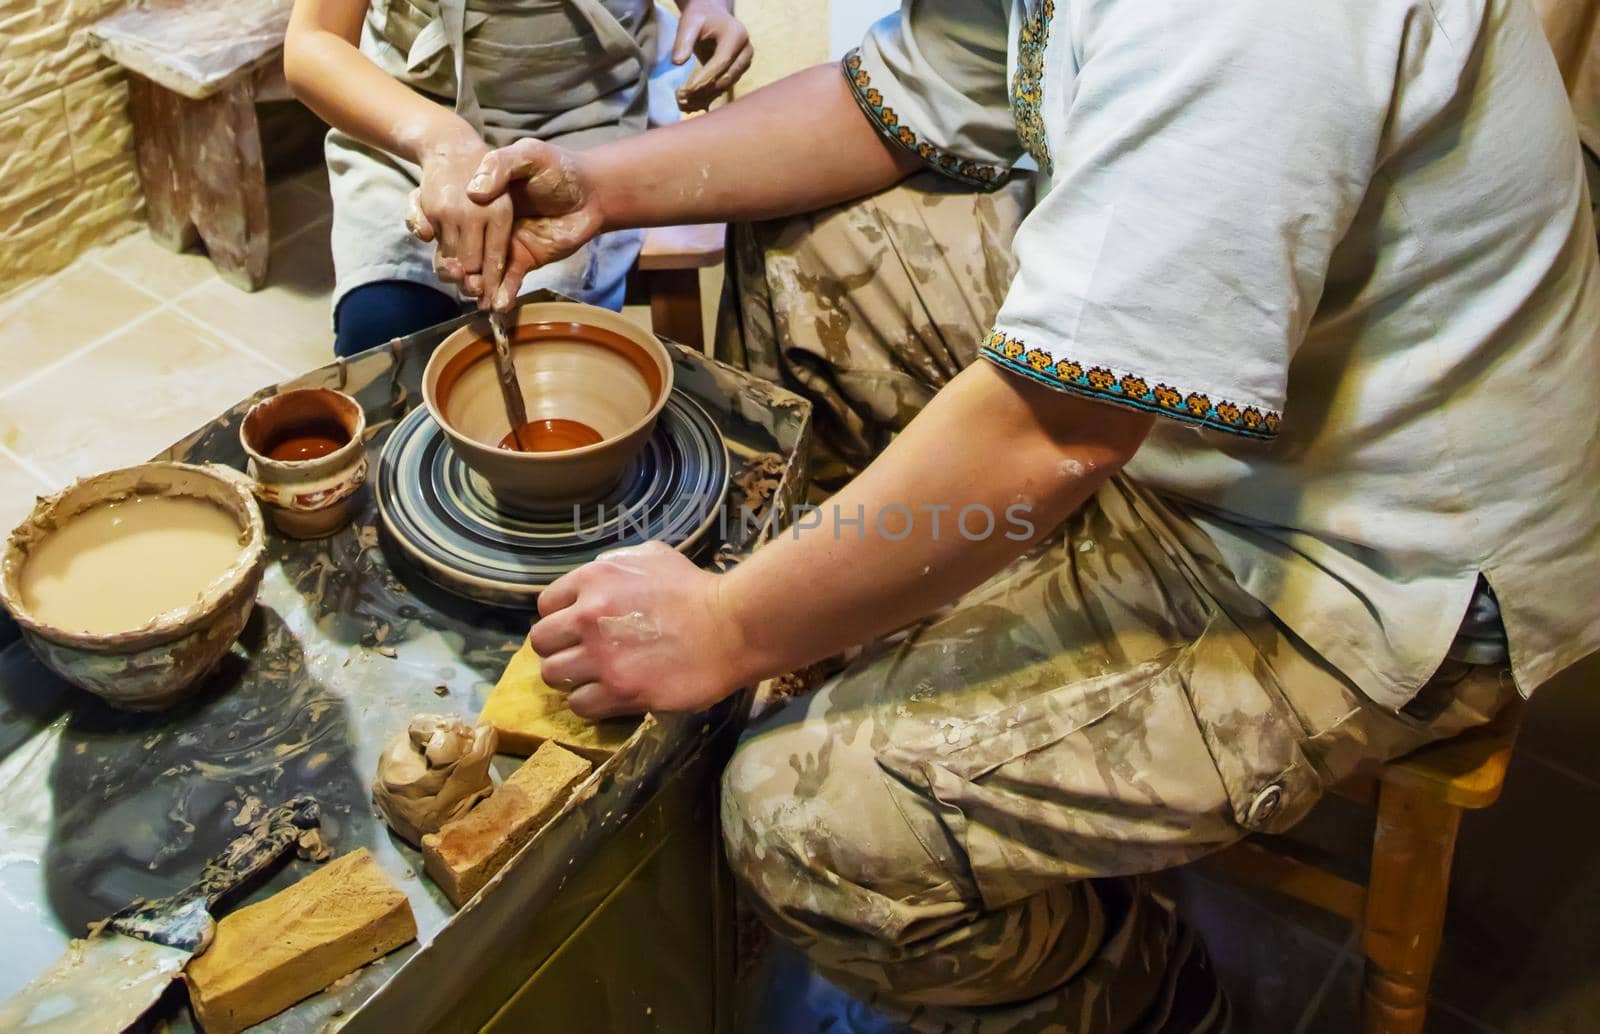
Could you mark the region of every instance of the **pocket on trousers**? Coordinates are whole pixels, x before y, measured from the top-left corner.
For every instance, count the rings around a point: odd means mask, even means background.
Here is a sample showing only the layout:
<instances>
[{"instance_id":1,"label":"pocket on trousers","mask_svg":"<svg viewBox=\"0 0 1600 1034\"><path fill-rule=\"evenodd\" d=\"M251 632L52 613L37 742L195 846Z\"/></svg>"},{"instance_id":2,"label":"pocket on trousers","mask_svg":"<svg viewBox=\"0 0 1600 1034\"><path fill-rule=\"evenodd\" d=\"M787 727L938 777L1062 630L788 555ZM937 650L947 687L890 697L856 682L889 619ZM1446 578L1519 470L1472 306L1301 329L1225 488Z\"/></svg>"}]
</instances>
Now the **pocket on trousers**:
<instances>
[{"instance_id":1,"label":"pocket on trousers","mask_svg":"<svg viewBox=\"0 0 1600 1034\"><path fill-rule=\"evenodd\" d=\"M1189 650L1191 660L1184 683L1195 718L1227 790L1235 821L1246 833L1280 833L1292 827L1310 811L1323 792L1322 780L1303 748L1307 733L1268 665L1262 661L1247 636L1225 617L1215 617Z\"/></svg>"},{"instance_id":2,"label":"pocket on trousers","mask_svg":"<svg viewBox=\"0 0 1600 1034\"><path fill-rule=\"evenodd\" d=\"M878 754L881 767L930 801L955 842L961 844L986 907L1003 907L1060 880L1130 875L1179 865L1251 832L1283 830L1303 816L1321 793L1320 779L1299 746L1304 732L1265 668L1230 622L1219 616L1196 641L1119 672L1063 685L963 724L949 746L916 752L887 748Z\"/></svg>"}]
</instances>

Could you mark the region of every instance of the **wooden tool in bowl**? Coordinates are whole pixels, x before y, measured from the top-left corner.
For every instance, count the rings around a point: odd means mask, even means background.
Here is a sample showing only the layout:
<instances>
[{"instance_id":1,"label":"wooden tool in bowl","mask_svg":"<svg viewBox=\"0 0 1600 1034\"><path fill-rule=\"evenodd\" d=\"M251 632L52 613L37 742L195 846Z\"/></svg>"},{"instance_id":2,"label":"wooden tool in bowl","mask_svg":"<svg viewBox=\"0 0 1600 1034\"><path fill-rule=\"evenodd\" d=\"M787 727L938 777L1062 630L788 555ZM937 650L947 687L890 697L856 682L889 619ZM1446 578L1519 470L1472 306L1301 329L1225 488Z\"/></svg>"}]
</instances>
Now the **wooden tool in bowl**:
<instances>
[{"instance_id":1,"label":"wooden tool in bowl","mask_svg":"<svg viewBox=\"0 0 1600 1034\"><path fill-rule=\"evenodd\" d=\"M511 427L511 439L518 451L531 451L522 436L528 421L524 400L511 352L511 337L515 326L513 313L495 310L489 316L493 340L495 364L508 419Z\"/></svg>"}]
</instances>

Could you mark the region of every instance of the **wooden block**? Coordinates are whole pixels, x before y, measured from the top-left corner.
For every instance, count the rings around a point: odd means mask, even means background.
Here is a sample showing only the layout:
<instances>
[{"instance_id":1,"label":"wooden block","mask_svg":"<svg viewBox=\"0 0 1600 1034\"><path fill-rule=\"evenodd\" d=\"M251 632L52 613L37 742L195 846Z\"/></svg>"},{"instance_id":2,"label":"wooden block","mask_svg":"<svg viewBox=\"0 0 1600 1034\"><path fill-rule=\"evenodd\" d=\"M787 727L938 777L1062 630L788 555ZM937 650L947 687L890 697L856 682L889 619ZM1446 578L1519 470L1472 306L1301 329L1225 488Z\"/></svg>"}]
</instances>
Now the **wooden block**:
<instances>
[{"instance_id":1,"label":"wooden block","mask_svg":"<svg viewBox=\"0 0 1600 1034\"><path fill-rule=\"evenodd\" d=\"M575 715L568 706L567 695L551 688L540 678L540 659L525 642L510 662L486 702L479 720L495 729L498 735L498 749L501 753L528 756L546 742L553 742L598 764L608 759L623 745L638 727L638 719L616 719L595 723Z\"/></svg>"},{"instance_id":2,"label":"wooden block","mask_svg":"<svg viewBox=\"0 0 1600 1034\"><path fill-rule=\"evenodd\" d=\"M233 1034L268 1018L417 937L417 927L406 895L392 884L365 848L343 855L268 900L240 909L219 921L211 947L188 963L185 975L195 1016L205 1034Z\"/></svg>"},{"instance_id":3,"label":"wooden block","mask_svg":"<svg viewBox=\"0 0 1600 1034\"><path fill-rule=\"evenodd\" d=\"M563 806L575 785L594 768L591 762L552 743L545 743L481 805L422 840L425 869L457 908L472 898Z\"/></svg>"}]
</instances>

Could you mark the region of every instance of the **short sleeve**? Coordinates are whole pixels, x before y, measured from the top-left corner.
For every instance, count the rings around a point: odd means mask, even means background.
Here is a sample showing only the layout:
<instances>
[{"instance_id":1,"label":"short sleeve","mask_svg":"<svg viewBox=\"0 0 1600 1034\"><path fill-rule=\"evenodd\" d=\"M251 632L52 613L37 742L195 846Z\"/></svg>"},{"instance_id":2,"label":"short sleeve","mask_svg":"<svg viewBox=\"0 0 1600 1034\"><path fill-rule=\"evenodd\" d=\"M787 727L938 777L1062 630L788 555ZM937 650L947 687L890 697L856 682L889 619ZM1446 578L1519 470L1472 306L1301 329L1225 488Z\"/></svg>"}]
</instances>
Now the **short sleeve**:
<instances>
[{"instance_id":1,"label":"short sleeve","mask_svg":"<svg viewBox=\"0 0 1600 1034\"><path fill-rule=\"evenodd\" d=\"M910 151L935 170L976 187L991 188L1000 184L1022 150L1011 114L1007 82L1009 4L999 0L904 0L901 11L874 24L862 44L843 59L843 71L861 108L885 136Z\"/></svg>"},{"instance_id":2,"label":"short sleeve","mask_svg":"<svg viewBox=\"0 0 1600 1034\"><path fill-rule=\"evenodd\" d=\"M981 355L1054 388L1239 435L1271 439L1283 422L1288 366L1320 302L1332 254L1366 195L1393 86L1397 56L1381 29L1369 31L1358 24L1368 6L1268 0L1230 4L1169 0L1159 4L1088 4L1071 37L1051 40L1043 101L1055 171L1048 191L1020 228L1014 243L1019 271Z\"/></svg>"}]
</instances>

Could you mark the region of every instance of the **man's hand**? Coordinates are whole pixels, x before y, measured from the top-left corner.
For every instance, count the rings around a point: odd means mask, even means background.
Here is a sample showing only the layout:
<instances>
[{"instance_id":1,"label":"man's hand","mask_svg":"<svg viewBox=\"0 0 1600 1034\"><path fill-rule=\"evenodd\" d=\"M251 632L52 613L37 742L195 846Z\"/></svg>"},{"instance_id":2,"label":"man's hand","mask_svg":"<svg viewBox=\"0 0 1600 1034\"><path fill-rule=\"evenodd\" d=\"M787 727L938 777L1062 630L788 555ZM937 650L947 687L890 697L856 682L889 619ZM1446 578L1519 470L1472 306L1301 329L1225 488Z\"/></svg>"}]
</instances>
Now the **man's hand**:
<instances>
[{"instance_id":1,"label":"man's hand","mask_svg":"<svg viewBox=\"0 0 1600 1034\"><path fill-rule=\"evenodd\" d=\"M509 198L499 198L482 205L468 197L467 183L490 150L470 127L464 124L429 142L420 155L421 179L419 188L411 194L407 225L420 240L435 244L434 268L442 281L461 284L464 293L478 298L499 288L512 232L513 206Z\"/></svg>"},{"instance_id":2,"label":"man's hand","mask_svg":"<svg viewBox=\"0 0 1600 1034\"><path fill-rule=\"evenodd\" d=\"M542 675L547 685L569 692L573 712L590 719L647 712L698 712L716 703L753 678L753 658L720 596L721 576L701 570L687 558L659 541L613 552L559 579L539 596L540 619L529 635L529 644L543 658Z\"/></svg>"},{"instance_id":3,"label":"man's hand","mask_svg":"<svg viewBox=\"0 0 1600 1034\"><path fill-rule=\"evenodd\" d=\"M506 256L504 267L491 292L486 274L481 304L491 302L494 308L504 311L513 305L523 277L530 271L573 254L601 231L605 222L594 189L584 172L579 155L538 140L526 139L484 155L467 187L467 195L475 204L489 208L504 204L516 217L509 236L509 254L504 246L500 253Z\"/></svg>"},{"instance_id":4,"label":"man's hand","mask_svg":"<svg viewBox=\"0 0 1600 1034\"><path fill-rule=\"evenodd\" d=\"M705 110L718 97L730 90L751 66L754 54L748 30L730 11L727 0L682 0L679 26L672 53L673 64L682 65L692 57L699 57L701 66L677 92L677 103L684 112Z\"/></svg>"}]
</instances>

